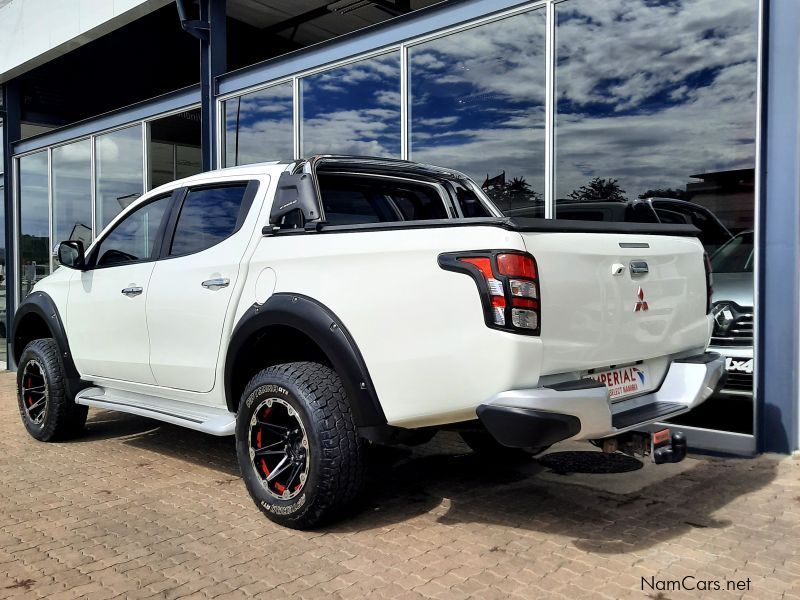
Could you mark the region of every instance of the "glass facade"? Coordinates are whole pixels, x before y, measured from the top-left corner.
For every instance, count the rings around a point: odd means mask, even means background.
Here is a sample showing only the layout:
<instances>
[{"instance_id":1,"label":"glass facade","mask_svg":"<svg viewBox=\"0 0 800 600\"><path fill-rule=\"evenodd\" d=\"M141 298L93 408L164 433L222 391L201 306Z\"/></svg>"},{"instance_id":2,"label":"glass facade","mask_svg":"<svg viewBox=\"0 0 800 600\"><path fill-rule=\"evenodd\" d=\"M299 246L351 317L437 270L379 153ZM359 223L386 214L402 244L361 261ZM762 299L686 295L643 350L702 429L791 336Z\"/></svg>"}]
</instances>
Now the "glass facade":
<instances>
[{"instance_id":1,"label":"glass facade","mask_svg":"<svg viewBox=\"0 0 800 600\"><path fill-rule=\"evenodd\" d=\"M201 147L201 118L199 109L194 109L151 121L147 125L149 132L148 158L149 166L149 190L177 179L199 173L202 169Z\"/></svg>"},{"instance_id":2,"label":"glass facade","mask_svg":"<svg viewBox=\"0 0 800 600\"><path fill-rule=\"evenodd\" d=\"M133 126L95 137L96 166L95 171L96 199L96 226L99 232L118 214L144 192L142 131L140 126Z\"/></svg>"},{"instance_id":3,"label":"glass facade","mask_svg":"<svg viewBox=\"0 0 800 600\"><path fill-rule=\"evenodd\" d=\"M84 140L54 148L52 152L53 223L53 247L61 241L72 239L82 241L87 248L92 240L92 207L91 196L92 192L91 169L91 139Z\"/></svg>"},{"instance_id":4,"label":"glass facade","mask_svg":"<svg viewBox=\"0 0 800 600\"><path fill-rule=\"evenodd\" d=\"M707 428L752 433L753 309L753 246L755 181L758 8L757 0L697 0L687 3L670 0L565 0L524 6L390 45L322 67L294 72L268 67L281 77L220 99L222 167L323 153L370 155L409 159L459 169L474 179L505 213L509 215L694 224L715 268L717 324L714 342L747 366L733 376L743 416L737 423L723 423L718 416L733 414L731 403L696 422ZM197 110L147 122L146 137L141 124L91 137L94 145L94 225L98 231L145 189L200 170ZM47 268L47 153L25 155L19 161L21 280ZM77 160L85 146L78 142L52 150L52 234L58 235L85 218L86 160ZM70 152L77 162L67 167Z\"/></svg>"},{"instance_id":5,"label":"glass facade","mask_svg":"<svg viewBox=\"0 0 800 600\"><path fill-rule=\"evenodd\" d=\"M233 166L265 161L290 159L294 157L293 136L293 87L290 81L232 99L223 103L225 119L224 166Z\"/></svg>"},{"instance_id":6,"label":"glass facade","mask_svg":"<svg viewBox=\"0 0 800 600\"><path fill-rule=\"evenodd\" d=\"M525 8L422 38L405 40L378 57L354 58L328 70L294 73L299 105L292 107L292 81L224 100L226 164L241 164L253 159L289 157L292 125L300 132L294 156L329 153L393 156L455 168L472 177L507 215L569 219L658 222L696 225L715 274L713 349L728 357L729 384L724 393L678 421L683 425L753 434L753 272L758 34L758 1L750 0L676 2L672 0L568 0ZM253 155L241 151L244 138L257 139ZM547 45L547 11L552 13L552 38ZM283 135L281 147L269 143L277 130ZM280 114L280 125L267 120L266 114ZM238 139L239 151L232 151L231 143Z\"/></svg>"},{"instance_id":7,"label":"glass facade","mask_svg":"<svg viewBox=\"0 0 800 600\"><path fill-rule=\"evenodd\" d=\"M305 77L300 80L301 101L300 134L301 156L318 154L345 154L401 158L400 131L400 52L396 51L387 54L354 62L347 65Z\"/></svg>"},{"instance_id":8,"label":"glass facade","mask_svg":"<svg viewBox=\"0 0 800 600\"><path fill-rule=\"evenodd\" d=\"M412 46L408 49L409 81L410 140L409 159L417 161L443 165L460 170L482 185L501 210L541 204L544 198L545 66L545 9L538 9Z\"/></svg>"},{"instance_id":9,"label":"glass facade","mask_svg":"<svg viewBox=\"0 0 800 600\"><path fill-rule=\"evenodd\" d=\"M20 296L23 297L28 294L36 282L50 273L49 253L49 210L48 151L41 151L36 153L22 157L19 161L19 270Z\"/></svg>"},{"instance_id":10,"label":"glass facade","mask_svg":"<svg viewBox=\"0 0 800 600\"><path fill-rule=\"evenodd\" d=\"M50 272L51 266L58 267L52 251L60 240L78 239L88 246L97 233L144 192L146 179L158 179L159 184L197 173L201 168L199 113L195 108L159 119L142 122L29 153L16 158L17 169L19 256L19 284L16 298L21 299L29 293L35 283ZM0 307L5 310L5 253L0 254ZM145 145L144 127L161 138ZM149 174L144 171L145 155L151 168ZM4 235L0 231L0 249ZM0 334L5 335L5 330L0 327Z\"/></svg>"}]
</instances>

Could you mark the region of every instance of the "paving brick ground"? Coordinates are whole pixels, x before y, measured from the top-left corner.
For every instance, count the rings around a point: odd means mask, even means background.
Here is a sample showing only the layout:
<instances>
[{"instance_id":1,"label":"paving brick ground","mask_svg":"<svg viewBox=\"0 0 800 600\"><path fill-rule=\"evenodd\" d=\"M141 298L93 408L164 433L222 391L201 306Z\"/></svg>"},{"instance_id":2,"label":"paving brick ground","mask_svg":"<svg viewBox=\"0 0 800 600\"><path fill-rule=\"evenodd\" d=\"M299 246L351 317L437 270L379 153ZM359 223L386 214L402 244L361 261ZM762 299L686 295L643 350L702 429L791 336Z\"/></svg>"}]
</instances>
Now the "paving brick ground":
<instances>
[{"instance_id":1,"label":"paving brick ground","mask_svg":"<svg viewBox=\"0 0 800 600\"><path fill-rule=\"evenodd\" d=\"M697 459L687 470L624 495L575 483L569 476L548 475L539 463L495 468L477 458L451 436L443 435L419 450L376 448L367 499L351 519L319 532L294 532L272 525L254 508L238 475L232 442L135 417L92 410L85 437L62 444L38 444L25 433L17 413L11 375L0 378L0 597L52 598L374 598L625 598L800 598L800 461L765 456L752 460ZM668 582L686 577L689 584L711 579L720 583L722 591L674 591ZM739 582L750 591L726 591L727 582ZM663 589L650 590L642 578Z\"/></svg>"}]
</instances>

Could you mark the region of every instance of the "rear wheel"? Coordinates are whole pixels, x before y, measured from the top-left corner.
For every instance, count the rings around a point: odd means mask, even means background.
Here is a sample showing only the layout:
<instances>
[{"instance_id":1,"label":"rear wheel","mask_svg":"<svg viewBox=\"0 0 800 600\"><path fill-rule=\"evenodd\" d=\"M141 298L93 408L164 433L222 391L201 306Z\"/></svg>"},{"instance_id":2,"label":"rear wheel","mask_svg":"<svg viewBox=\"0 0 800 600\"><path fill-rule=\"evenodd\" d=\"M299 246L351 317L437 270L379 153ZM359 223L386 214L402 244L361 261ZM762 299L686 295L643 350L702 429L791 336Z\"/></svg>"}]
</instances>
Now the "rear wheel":
<instances>
[{"instance_id":1,"label":"rear wheel","mask_svg":"<svg viewBox=\"0 0 800 600\"><path fill-rule=\"evenodd\" d=\"M260 509L272 520L284 526L299 529L315 527L339 515L358 495L364 476L364 441L358 437L356 426L340 378L332 369L318 363L298 362L278 365L262 370L248 384L243 395L237 417L236 437L237 455L241 471L249 492Z\"/></svg>"},{"instance_id":2,"label":"rear wheel","mask_svg":"<svg viewBox=\"0 0 800 600\"><path fill-rule=\"evenodd\" d=\"M462 440L477 454L492 458L498 458L502 460L517 461L521 461L528 460L534 456L543 452L549 448L549 446L537 447L515 448L508 447L501 444L485 430L478 430L474 431L464 431L460 433Z\"/></svg>"},{"instance_id":3,"label":"rear wheel","mask_svg":"<svg viewBox=\"0 0 800 600\"><path fill-rule=\"evenodd\" d=\"M25 427L32 436L41 441L54 441L71 437L79 433L83 428L87 417L88 407L75 404L67 389L63 366L57 344L52 338L32 340L25 348L20 358L17 374L17 394L19 410Z\"/></svg>"}]
</instances>

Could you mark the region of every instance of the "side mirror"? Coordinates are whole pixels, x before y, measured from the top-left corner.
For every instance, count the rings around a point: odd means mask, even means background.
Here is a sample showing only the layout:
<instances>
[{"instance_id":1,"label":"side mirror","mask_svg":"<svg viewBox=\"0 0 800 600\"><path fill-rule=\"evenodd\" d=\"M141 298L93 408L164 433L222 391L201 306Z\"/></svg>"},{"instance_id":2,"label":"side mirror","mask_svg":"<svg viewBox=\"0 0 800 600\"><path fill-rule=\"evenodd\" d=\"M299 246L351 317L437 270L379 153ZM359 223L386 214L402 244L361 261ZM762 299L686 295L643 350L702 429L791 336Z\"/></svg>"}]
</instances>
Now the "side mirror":
<instances>
[{"instance_id":1,"label":"side mirror","mask_svg":"<svg viewBox=\"0 0 800 600\"><path fill-rule=\"evenodd\" d=\"M315 184L311 175L307 173L295 174L283 173L278 180L277 188L269 220L270 224L277 227L281 225L285 217L291 213L298 211L302 217L301 227L310 221L314 221L320 218L319 208Z\"/></svg>"},{"instance_id":2,"label":"side mirror","mask_svg":"<svg viewBox=\"0 0 800 600\"><path fill-rule=\"evenodd\" d=\"M58 260L61 265L69 268L81 270L85 269L85 261L84 246L82 242L78 240L67 240L59 243L56 251Z\"/></svg>"}]
</instances>

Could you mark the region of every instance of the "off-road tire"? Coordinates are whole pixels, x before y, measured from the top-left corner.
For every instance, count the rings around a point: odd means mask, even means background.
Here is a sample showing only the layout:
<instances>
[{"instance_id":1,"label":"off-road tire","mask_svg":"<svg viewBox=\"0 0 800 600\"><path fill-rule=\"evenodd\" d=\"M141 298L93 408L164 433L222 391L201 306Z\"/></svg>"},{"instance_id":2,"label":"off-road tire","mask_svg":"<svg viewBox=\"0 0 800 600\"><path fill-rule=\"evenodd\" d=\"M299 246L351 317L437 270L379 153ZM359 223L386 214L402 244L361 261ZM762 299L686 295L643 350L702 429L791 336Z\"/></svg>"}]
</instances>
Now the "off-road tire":
<instances>
[{"instance_id":1,"label":"off-road tire","mask_svg":"<svg viewBox=\"0 0 800 600\"><path fill-rule=\"evenodd\" d=\"M283 526L295 529L306 529L316 527L340 516L359 494L365 474L365 441L360 439L342 382L336 372L326 366L310 362L295 362L272 366L259 372L250 380L240 400L236 428L236 444L239 466L248 490L255 503L269 519ZM270 472L254 454L256 445L261 449L261 437L258 444L254 440L262 419L267 419L267 403L287 415L294 411L292 418L299 419L300 427L295 427L307 442L304 448L296 444L297 452L292 451L292 458L300 464L299 456L305 456L307 467L305 478L297 490L299 479L288 481L282 493L295 495L291 498L275 497L281 490L271 489L276 484L265 481ZM280 435L274 431L262 429L265 435ZM272 464L272 473L278 471L277 465ZM284 442L273 442L270 447Z\"/></svg>"},{"instance_id":2,"label":"off-road tire","mask_svg":"<svg viewBox=\"0 0 800 600\"><path fill-rule=\"evenodd\" d=\"M17 400L22 420L29 434L37 440L48 442L62 440L76 436L83 430L89 407L76 404L67 387L64 368L56 342L51 338L35 339L27 344L21 355L17 371ZM39 377L39 373L43 381L44 389L33 393L29 392L23 398L23 390L33 386L23 386L23 378ZM40 419L34 419L31 415L40 413L29 413L27 407L39 400L43 400L44 406ZM44 392L43 396L37 392Z\"/></svg>"},{"instance_id":3,"label":"off-road tire","mask_svg":"<svg viewBox=\"0 0 800 600\"><path fill-rule=\"evenodd\" d=\"M499 443L488 431L482 430L475 431L461 431L460 435L463 441L477 454L483 457L498 459L517 462L526 461L548 449L550 446L522 448L514 448L505 446Z\"/></svg>"}]
</instances>

